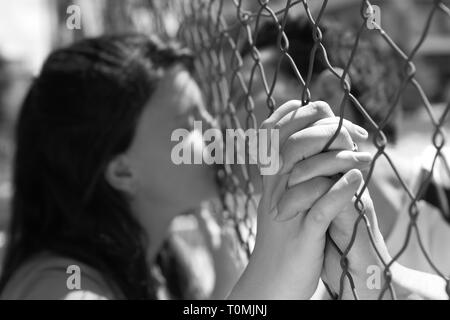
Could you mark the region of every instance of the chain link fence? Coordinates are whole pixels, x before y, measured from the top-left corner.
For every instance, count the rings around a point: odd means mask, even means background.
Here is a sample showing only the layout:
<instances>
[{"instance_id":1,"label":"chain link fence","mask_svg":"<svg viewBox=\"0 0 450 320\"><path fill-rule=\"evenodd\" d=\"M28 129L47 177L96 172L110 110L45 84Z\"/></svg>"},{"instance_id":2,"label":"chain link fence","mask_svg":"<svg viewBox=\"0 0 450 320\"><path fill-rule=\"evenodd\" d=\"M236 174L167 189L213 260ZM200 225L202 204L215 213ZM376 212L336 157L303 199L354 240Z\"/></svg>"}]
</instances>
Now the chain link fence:
<instances>
[{"instance_id":1,"label":"chain link fence","mask_svg":"<svg viewBox=\"0 0 450 320\"><path fill-rule=\"evenodd\" d=\"M419 38L412 50L405 52L378 23L378 8L365 0L359 1L359 27L354 34L346 59L339 70L330 62L329 53L324 45L321 22L330 4L325 0L311 4L305 0L289 0L283 1L255 0L251 2L240 0L194 0L186 1L175 0L154 2L159 33L169 37L174 35L174 30L178 30L176 36L196 54L196 73L211 112L223 128L243 129L258 128L260 124L255 115L256 109L264 107L255 104L254 87L258 85L264 94L266 116L270 115L276 107L286 101L277 101L274 92L283 68L287 66L294 74L298 87L298 99L305 105L311 101L311 85L314 75L314 66L319 59L338 82L343 95L340 102L340 123L335 135L328 143L325 149L329 147L340 131L346 108L349 104L358 110L372 135L376 152L363 188L356 196L355 207L359 215L355 221L355 233L359 224L365 225L373 246L373 237L361 198L362 194L372 179L376 162L385 157L408 199L403 204L407 208L409 220L403 244L398 252L391 252L392 261L383 261L385 284L378 298L397 298L392 284L390 268L405 252L411 239L415 237L425 258L434 273L446 280L447 292L450 298L450 270L439 270L423 243L423 238L417 225L417 220L422 213L419 204L432 182L436 163L442 163L450 177L450 169L442 151L446 143L443 129L450 109L450 101L445 105L443 113L437 114L416 76L416 68L413 61L427 37L434 18L439 15L450 20L450 6L444 1L429 1L426 21ZM384 131L389 122L401 106L401 98L408 86L412 86L420 98L420 104L425 111L435 130L429 140L434 149L431 164L427 170L422 172L418 183L414 187L407 183L387 150L388 139ZM376 118L368 110L367 103L352 91L352 78L351 69L360 46L361 39L367 36L383 43L396 59L401 62L401 76L395 88L385 88L392 90L384 114ZM248 258L254 245L256 208L258 201L252 181L250 169L247 165L225 165L218 175L223 190L222 196L225 221L235 229L242 248ZM290 51L290 40L285 29L288 19L298 19L301 15L309 25L313 42L308 57L308 68L301 68L295 63L296 58ZM276 43L277 51L274 74L268 74L262 61L261 51L256 43L264 21L270 21L277 29ZM344 283L350 284L355 300L358 297L349 268L347 256L353 245L355 234L346 248L334 247L340 252L342 272L340 292L330 294L336 299L342 298ZM440 208L442 224L450 223L450 214L448 204Z\"/></svg>"}]
</instances>

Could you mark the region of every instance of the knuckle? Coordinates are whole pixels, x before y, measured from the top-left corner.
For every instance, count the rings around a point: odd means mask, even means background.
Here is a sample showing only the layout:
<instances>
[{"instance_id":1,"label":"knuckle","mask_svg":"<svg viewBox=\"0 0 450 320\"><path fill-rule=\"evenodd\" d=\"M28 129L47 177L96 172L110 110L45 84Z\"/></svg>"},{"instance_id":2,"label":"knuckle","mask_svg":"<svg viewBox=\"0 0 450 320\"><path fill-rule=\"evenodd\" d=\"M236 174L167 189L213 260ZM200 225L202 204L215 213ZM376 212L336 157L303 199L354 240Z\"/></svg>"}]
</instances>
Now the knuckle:
<instances>
[{"instance_id":1,"label":"knuckle","mask_svg":"<svg viewBox=\"0 0 450 320\"><path fill-rule=\"evenodd\" d=\"M295 146L298 142L300 139L299 135L295 134L293 134L287 138L283 146L282 151L282 152L286 153L295 152Z\"/></svg>"},{"instance_id":2,"label":"knuckle","mask_svg":"<svg viewBox=\"0 0 450 320\"><path fill-rule=\"evenodd\" d=\"M265 120L261 123L260 129L271 129L273 126L274 125L271 119L269 118Z\"/></svg>"},{"instance_id":3,"label":"knuckle","mask_svg":"<svg viewBox=\"0 0 450 320\"><path fill-rule=\"evenodd\" d=\"M311 219L315 224L319 224L319 225L323 224L326 220L327 215L326 210L322 207L318 207L314 210L314 214L311 215Z\"/></svg>"},{"instance_id":4,"label":"knuckle","mask_svg":"<svg viewBox=\"0 0 450 320\"><path fill-rule=\"evenodd\" d=\"M277 123L273 125L272 126L271 128L275 130L279 130L278 131L282 129L282 125L279 123Z\"/></svg>"},{"instance_id":5,"label":"knuckle","mask_svg":"<svg viewBox=\"0 0 450 320\"><path fill-rule=\"evenodd\" d=\"M337 143L342 144L342 142L346 139L344 135L345 133L342 132L342 128L339 133L338 130L338 125L336 124L329 124L321 126L322 133L321 131L320 135L321 135L323 139L328 139L329 142L332 138L333 140L333 144Z\"/></svg>"},{"instance_id":6,"label":"knuckle","mask_svg":"<svg viewBox=\"0 0 450 320\"><path fill-rule=\"evenodd\" d=\"M318 115L319 115L320 118L325 118L334 117L334 115L331 108L326 102L321 101L318 101L311 103L311 108L312 108L314 113Z\"/></svg>"},{"instance_id":7,"label":"knuckle","mask_svg":"<svg viewBox=\"0 0 450 320\"><path fill-rule=\"evenodd\" d=\"M306 160L298 162L294 167L292 173L293 177L303 175L311 172L315 169L311 163L312 162L307 160L309 159L306 159Z\"/></svg>"}]
</instances>

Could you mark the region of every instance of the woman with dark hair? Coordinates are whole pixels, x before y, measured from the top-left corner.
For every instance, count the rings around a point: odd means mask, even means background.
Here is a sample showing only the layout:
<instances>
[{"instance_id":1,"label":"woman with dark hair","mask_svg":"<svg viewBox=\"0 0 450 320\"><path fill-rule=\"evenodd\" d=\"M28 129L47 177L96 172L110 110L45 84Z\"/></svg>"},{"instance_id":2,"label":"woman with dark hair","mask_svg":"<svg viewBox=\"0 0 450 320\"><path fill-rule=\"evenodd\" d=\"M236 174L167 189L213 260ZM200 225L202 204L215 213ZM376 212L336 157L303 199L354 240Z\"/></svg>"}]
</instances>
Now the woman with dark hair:
<instances>
[{"instance_id":1,"label":"woman with dark hair","mask_svg":"<svg viewBox=\"0 0 450 320\"><path fill-rule=\"evenodd\" d=\"M137 186L128 185L126 159L120 154L129 148L135 134L140 118L156 116L152 120L153 132L163 134L162 129L170 124L174 128L185 125L185 118L176 123L163 119L165 113L144 114L144 107L151 96L157 94L156 89L159 81L170 92L171 83L161 81L164 71L177 63L188 68L191 58L184 52L175 48L165 47L157 41L151 41L142 36L108 37L84 41L65 49L54 52L47 60L39 77L34 83L25 101L18 124L17 133L17 146L14 171L14 191L11 231L1 284L2 289L18 267L35 255L45 251L65 257L70 257L93 267L115 283L126 298L150 298L155 294L149 290L150 276L146 258L147 252L143 242L145 235L142 223L160 227L162 224L150 224L131 214L131 207L124 191ZM157 170L149 172L148 180L158 182L155 192L164 192L167 187L173 192L171 200L176 204L178 195L194 202L200 200L187 191L192 190L169 179L161 164ZM173 172L172 177L190 176L192 184L199 180L198 187L207 195L210 189L203 187L202 181L213 181L214 171L199 170L193 166L191 172ZM169 223L171 215L179 212L162 213L167 209L159 206L162 198L156 196L151 201L153 214L148 219L161 213L160 220ZM141 144L151 145L156 135L148 135L145 141L134 141L134 146ZM158 161L159 153L142 154L150 163ZM162 230L157 228L150 233L156 237ZM167 106L161 105L157 109L164 110Z\"/></svg>"},{"instance_id":2,"label":"woman with dark hair","mask_svg":"<svg viewBox=\"0 0 450 320\"><path fill-rule=\"evenodd\" d=\"M157 299L155 278L150 271L167 233L168 226L175 216L198 206L200 202L217 197L214 166L205 165L175 165L171 160L171 134L175 129L186 128L192 134L182 142L190 145L194 158L203 155L203 139L192 127L193 119L213 123L203 104L199 88L189 73L191 59L185 50L139 35L101 37L83 41L51 54L30 90L20 114L17 130L17 146L14 164L12 216L0 288L0 296L5 299L58 299L63 298L106 299ZM255 246L248 265L228 298L269 298L306 299L312 297L322 273L334 291L338 290L340 275L340 258L325 240L327 229L339 247L345 247L352 237L355 214L352 197L362 182L361 172L352 168L361 167L360 160L367 156L354 150L354 143L367 139L368 133L347 120L327 153L321 151L335 132L337 123L329 106L321 101L304 106L295 99L279 107L263 124L263 128L277 128L280 133L280 142L279 167L277 174L263 177L263 190L258 210L258 230ZM358 232L349 260L352 265L351 272L361 285L365 283L367 265L381 264L365 232ZM390 259L377 226L369 196L363 198L382 259ZM80 283L70 281L73 270L81 272ZM347 157L336 160L336 151L347 153ZM366 289L364 297L377 293ZM345 173L339 180L333 179L339 173ZM346 287L344 297L351 297Z\"/></svg>"}]
</instances>

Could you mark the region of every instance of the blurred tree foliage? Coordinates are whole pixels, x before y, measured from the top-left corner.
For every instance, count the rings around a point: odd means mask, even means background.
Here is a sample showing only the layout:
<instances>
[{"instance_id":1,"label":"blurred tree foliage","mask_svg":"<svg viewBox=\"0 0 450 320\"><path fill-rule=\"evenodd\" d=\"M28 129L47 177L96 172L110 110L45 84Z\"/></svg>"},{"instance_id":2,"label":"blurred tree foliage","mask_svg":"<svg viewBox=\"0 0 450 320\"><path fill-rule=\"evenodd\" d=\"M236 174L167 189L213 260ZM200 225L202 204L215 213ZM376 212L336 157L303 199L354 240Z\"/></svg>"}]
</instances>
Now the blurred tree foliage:
<instances>
[{"instance_id":1,"label":"blurred tree foliage","mask_svg":"<svg viewBox=\"0 0 450 320\"><path fill-rule=\"evenodd\" d=\"M163 0L98 0L94 1L88 0L51 0L55 9L57 18L57 28L55 28L54 42L55 46L63 45L87 37L97 36L103 34L107 34L124 33L136 31L146 33L157 33L162 36L174 35L178 28L178 20L173 16L177 10L172 10L171 6L172 2ZM81 8L82 20L82 28L79 30L69 30L66 26L66 22L68 17L67 8L75 4Z\"/></svg>"}]
</instances>

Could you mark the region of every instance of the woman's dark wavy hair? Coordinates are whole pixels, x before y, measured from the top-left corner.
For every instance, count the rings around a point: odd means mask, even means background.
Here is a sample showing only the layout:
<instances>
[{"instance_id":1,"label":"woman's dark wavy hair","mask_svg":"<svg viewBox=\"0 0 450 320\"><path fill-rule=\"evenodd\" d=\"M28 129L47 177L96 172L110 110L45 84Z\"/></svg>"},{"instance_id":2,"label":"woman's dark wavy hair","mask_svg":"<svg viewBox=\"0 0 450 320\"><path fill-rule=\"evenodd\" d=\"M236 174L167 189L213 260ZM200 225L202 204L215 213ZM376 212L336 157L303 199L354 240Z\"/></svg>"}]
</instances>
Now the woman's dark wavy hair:
<instances>
[{"instance_id":1,"label":"woman's dark wavy hair","mask_svg":"<svg viewBox=\"0 0 450 320\"><path fill-rule=\"evenodd\" d=\"M129 299L155 298L155 289L146 260L146 238L141 227L131 214L129 205L124 195L110 186L104 176L106 165L117 155L127 150L133 138L138 118L168 68L182 62L190 70L191 58L189 52L175 45L163 44L160 40L137 34L106 36L82 41L52 53L46 61L40 74L29 91L20 114L16 131L17 147L14 160L12 213L7 248L0 285L0 293L17 268L36 254L47 251L58 255L72 258L92 266L101 273L121 297Z\"/></svg>"}]
</instances>

